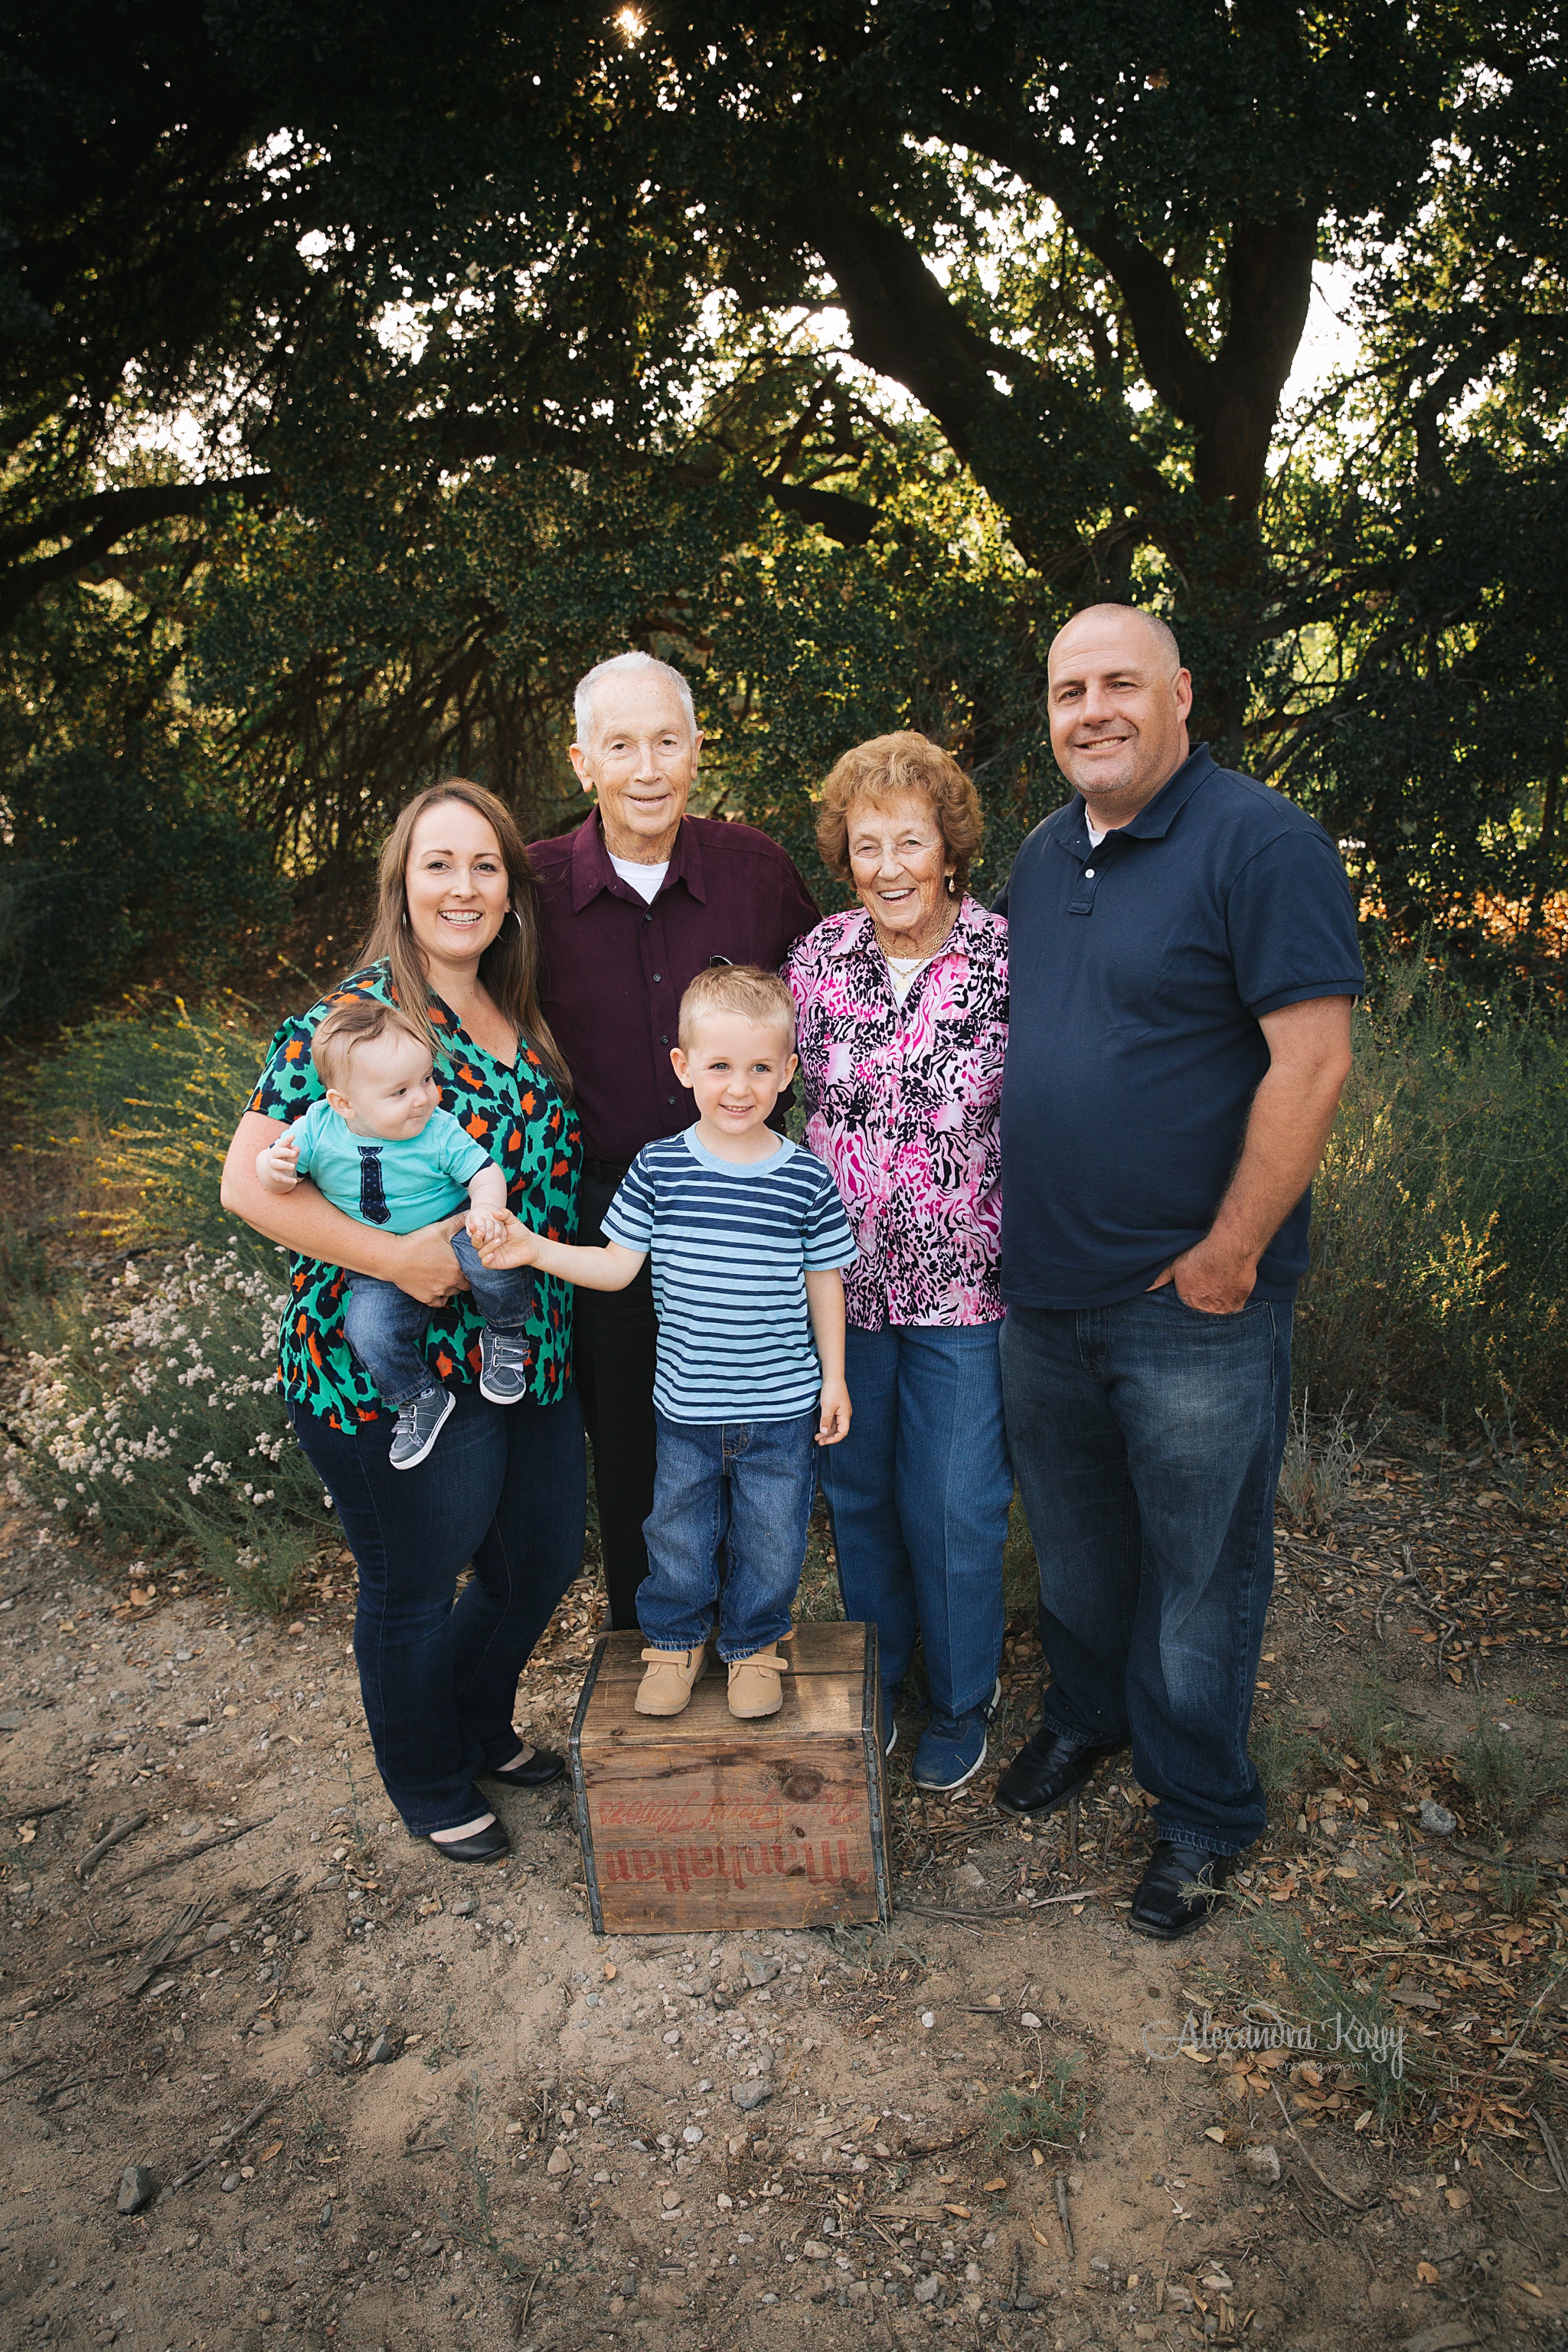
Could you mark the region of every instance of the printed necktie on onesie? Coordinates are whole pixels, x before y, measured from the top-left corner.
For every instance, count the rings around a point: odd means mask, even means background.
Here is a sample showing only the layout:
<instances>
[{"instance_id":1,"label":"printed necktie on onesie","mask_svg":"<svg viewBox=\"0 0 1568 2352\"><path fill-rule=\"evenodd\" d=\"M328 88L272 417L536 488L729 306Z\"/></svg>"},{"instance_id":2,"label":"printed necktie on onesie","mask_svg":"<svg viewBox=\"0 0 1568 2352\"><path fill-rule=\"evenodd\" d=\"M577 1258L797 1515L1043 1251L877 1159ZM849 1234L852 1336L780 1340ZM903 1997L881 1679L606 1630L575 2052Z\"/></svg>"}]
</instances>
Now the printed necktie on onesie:
<instances>
[{"instance_id":1,"label":"printed necktie on onesie","mask_svg":"<svg viewBox=\"0 0 1568 2352\"><path fill-rule=\"evenodd\" d=\"M370 1224L384 1225L390 1222L391 1212L385 1197L381 1161L381 1146L362 1144L357 1146L361 1160L360 1206L362 1217Z\"/></svg>"}]
</instances>

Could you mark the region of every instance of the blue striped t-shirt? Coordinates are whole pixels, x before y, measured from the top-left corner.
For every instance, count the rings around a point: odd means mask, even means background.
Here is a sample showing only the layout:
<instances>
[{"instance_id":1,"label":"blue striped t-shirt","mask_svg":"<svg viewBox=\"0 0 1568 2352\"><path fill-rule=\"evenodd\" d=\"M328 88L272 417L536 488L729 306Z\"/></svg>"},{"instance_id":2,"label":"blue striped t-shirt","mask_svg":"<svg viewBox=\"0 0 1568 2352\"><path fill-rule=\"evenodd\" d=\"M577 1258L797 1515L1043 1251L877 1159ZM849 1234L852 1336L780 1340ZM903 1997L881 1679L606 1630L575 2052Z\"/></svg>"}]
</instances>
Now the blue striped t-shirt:
<instances>
[{"instance_id":1,"label":"blue striped t-shirt","mask_svg":"<svg viewBox=\"0 0 1568 2352\"><path fill-rule=\"evenodd\" d=\"M805 1275L854 1263L857 1250L834 1181L819 1159L786 1139L768 1160L741 1165L718 1158L690 1130L650 1143L638 1153L601 1223L605 1239L649 1255L658 1328L654 1402L669 1419L689 1423L784 1420L816 1405L821 1377L809 1319Z\"/></svg>"}]
</instances>

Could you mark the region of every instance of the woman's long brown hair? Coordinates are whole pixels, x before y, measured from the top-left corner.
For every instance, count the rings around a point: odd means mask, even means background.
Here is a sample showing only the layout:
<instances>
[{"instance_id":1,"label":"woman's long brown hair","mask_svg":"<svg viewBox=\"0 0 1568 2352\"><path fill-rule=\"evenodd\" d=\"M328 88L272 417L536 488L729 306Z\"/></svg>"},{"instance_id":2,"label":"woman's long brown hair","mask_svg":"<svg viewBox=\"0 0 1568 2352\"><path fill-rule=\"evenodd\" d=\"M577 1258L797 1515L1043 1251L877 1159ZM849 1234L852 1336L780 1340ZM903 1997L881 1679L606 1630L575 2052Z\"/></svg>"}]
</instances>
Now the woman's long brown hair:
<instances>
[{"instance_id":1,"label":"woman's long brown hair","mask_svg":"<svg viewBox=\"0 0 1568 2352\"><path fill-rule=\"evenodd\" d=\"M453 778L425 789L404 807L379 858L377 910L360 951L360 962L386 961L401 1008L425 1029L436 1057L450 1057L450 1044L428 1020L430 990L423 959L408 925L405 877L413 832L425 812L446 802L462 803L484 819L494 831L508 877L513 920L504 919L499 934L479 958L479 976L500 1013L545 1064L568 1100L571 1095L571 1076L541 1010L537 988L539 958L535 878L521 832L507 807L495 794L466 779Z\"/></svg>"}]
</instances>

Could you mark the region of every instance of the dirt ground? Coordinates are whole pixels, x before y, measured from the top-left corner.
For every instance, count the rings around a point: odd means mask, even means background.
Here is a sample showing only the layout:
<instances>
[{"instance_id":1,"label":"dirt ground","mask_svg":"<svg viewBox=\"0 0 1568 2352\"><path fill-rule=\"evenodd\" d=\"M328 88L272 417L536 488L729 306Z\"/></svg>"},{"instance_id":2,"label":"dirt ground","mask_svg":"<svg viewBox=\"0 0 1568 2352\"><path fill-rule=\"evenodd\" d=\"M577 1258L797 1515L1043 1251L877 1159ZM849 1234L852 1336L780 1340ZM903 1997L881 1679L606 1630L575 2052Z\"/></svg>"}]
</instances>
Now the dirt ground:
<instances>
[{"instance_id":1,"label":"dirt ground","mask_svg":"<svg viewBox=\"0 0 1568 2352\"><path fill-rule=\"evenodd\" d=\"M394 1822L374 1773L353 1677L345 1579L286 1626L247 1615L216 1594L110 1581L20 1511L0 1527L0 1756L4 1756L0 2341L176 2351L616 2346L1023 2347L1023 2352L1235 2342L1318 2352L1564 2344L1564 2196L1542 2131L1568 2095L1559 1987L1529 2008L1563 1931L1560 1813L1531 1833L1542 1888L1524 1927L1489 1909L1471 1845L1423 1835L1411 1790L1386 1801L1376 1771L1281 1822L1247 1873L1252 1896L1321 1907L1358 1883L1401 1944L1397 2012L1470 2062L1398 2137L1382 2137L1350 2071L1171 2054L1186 2014L1238 2020L1258 1971L1232 1919L1173 1948L1131 1936L1124 1913L1148 1840L1141 1793L1113 1761L1073 1815L1030 1829L994 1812L990 1769L959 1804L921 1801L909 1785L905 1738L892 1776L899 1907L886 1932L595 1939L588 1926L572 1813L560 1790L500 1800L515 1853L489 1870L447 1864ZM1442 1748L1483 1703L1523 1736L1547 1737L1563 1708L1555 1601L1532 1637L1430 1633L1431 1612L1386 1606L1375 1580L1452 1545L1394 1466L1328 1538L1286 1546L1259 1704L1310 1726L1375 1643L1401 1702ZM586 1583L574 1592L523 1683L519 1726L563 1745L597 1613ZM1497 1496L1476 1501L1476 1559L1534 1593L1562 1532L1502 1523ZM1061 2142L1007 2147L1007 2102L1063 2080ZM997 1761L1025 1729L1037 1683L1037 1645L1012 1638ZM1489 1970L1514 2007L1490 2026L1454 1990ZM127 2167L145 2167L141 2210L117 2210ZM108 1829L147 1818L89 1864Z\"/></svg>"}]
</instances>

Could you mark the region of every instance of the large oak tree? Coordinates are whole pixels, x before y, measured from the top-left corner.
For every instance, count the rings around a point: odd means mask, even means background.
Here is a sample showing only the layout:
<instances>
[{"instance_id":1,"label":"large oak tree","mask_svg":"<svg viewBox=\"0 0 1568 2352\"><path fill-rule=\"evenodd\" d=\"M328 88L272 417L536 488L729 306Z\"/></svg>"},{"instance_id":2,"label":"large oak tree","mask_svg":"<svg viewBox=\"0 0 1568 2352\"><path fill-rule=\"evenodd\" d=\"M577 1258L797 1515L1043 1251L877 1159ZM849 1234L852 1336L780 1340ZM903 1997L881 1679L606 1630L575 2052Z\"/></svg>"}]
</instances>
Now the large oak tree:
<instances>
[{"instance_id":1,"label":"large oak tree","mask_svg":"<svg viewBox=\"0 0 1568 2352\"><path fill-rule=\"evenodd\" d=\"M1556 806L1565 713L1550 586L1563 555L1563 77L1557 9L1454 1L852 0L747 11L701 5L347 5L325 12L297 0L115 10L68 0L1 16L14 98L0 153L1 624L15 627L70 582L193 575L225 533L323 530L386 571L450 539L455 500L557 480L604 488L603 524L669 538L672 575L647 609L645 635L688 600L703 659L722 632L673 515L703 541L760 499L838 548L845 583L889 579L926 479L965 480L998 533L994 567L1016 583L1008 645L1024 693L963 681L968 751L1005 785L1038 760L1037 682L1044 635L1074 602L1137 593L1167 604L1194 659L1203 724L1236 754L1311 797L1353 845L1398 927L1473 906L1480 887L1545 908L1563 869ZM1320 260L1357 268L1366 364L1315 421L1279 415ZM420 676L465 678L504 641L510 614L493 572L442 614ZM744 687L781 699L791 666L752 629ZM174 416L181 437L161 455L153 426Z\"/></svg>"}]
</instances>

